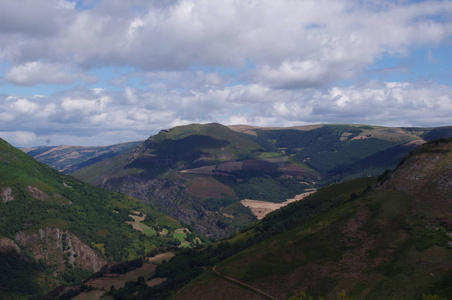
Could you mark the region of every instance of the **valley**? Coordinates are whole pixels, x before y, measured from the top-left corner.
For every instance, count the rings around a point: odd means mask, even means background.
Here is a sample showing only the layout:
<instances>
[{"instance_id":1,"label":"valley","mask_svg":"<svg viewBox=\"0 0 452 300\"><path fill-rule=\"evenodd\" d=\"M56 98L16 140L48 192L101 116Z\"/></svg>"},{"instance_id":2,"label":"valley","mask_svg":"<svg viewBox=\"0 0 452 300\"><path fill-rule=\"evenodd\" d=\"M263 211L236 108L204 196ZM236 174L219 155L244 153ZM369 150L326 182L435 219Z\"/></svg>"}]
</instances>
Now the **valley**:
<instances>
[{"instance_id":1,"label":"valley","mask_svg":"<svg viewBox=\"0 0 452 300\"><path fill-rule=\"evenodd\" d=\"M402 128L349 124L301 126L286 128L263 128L248 126L228 126L213 123L185 125L163 130L135 148L109 159L76 171L73 176L95 185L132 196L159 209L190 226L197 232L212 240L223 238L243 228L257 219L256 214L239 202L245 199L274 203L265 206L273 207L295 196L329 184L364 176L377 176L388 169L393 169L402 158L417 145L423 144L433 137L449 137L452 133L452 127L436 128Z\"/></svg>"},{"instance_id":2,"label":"valley","mask_svg":"<svg viewBox=\"0 0 452 300\"><path fill-rule=\"evenodd\" d=\"M81 293L77 299L96 299L114 286L107 299L210 299L212 289L226 298L251 299L286 299L303 291L314 297L331 297L343 292L359 299L415 297L429 292L448 297L452 293L446 283L452 271L451 242L452 231L451 190L451 144L452 128L389 128L361 125L320 125L289 128L229 127L214 123L188 125L168 129L114 156L74 172L77 179L52 169L2 141L0 164L1 210L3 217L0 223L0 263L5 289L0 291L0 296L6 299L48 294L60 299ZM137 263L151 253L158 254L149 262ZM46 154L67 150L68 146L41 152ZM171 256L158 256L161 252L172 252ZM429 141L439 135L442 139ZM100 186L95 187L80 180Z\"/></svg>"}]
</instances>

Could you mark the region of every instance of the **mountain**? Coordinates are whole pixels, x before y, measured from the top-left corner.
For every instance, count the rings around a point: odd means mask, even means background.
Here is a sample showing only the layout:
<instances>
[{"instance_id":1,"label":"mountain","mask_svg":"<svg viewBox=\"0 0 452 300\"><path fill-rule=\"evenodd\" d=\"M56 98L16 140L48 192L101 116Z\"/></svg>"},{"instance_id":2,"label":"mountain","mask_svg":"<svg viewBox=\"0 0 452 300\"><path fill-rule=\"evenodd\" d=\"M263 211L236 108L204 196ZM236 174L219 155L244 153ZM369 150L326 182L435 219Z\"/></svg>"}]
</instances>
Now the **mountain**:
<instances>
[{"instance_id":1,"label":"mountain","mask_svg":"<svg viewBox=\"0 0 452 300\"><path fill-rule=\"evenodd\" d=\"M136 199L90 185L58 171L36 160L0 139L0 288L0 299L39 299L44 294L61 285L77 283L94 273L103 270L109 264L142 257L148 252L160 246L172 246L182 244L179 240L172 236L176 229L184 228L180 222L144 204ZM157 234L160 230L165 233Z\"/></svg>"},{"instance_id":2,"label":"mountain","mask_svg":"<svg viewBox=\"0 0 452 300\"><path fill-rule=\"evenodd\" d=\"M217 123L203 124L194 124L163 130L135 148L115 157L82 169L74 173L76 177L99 186L135 197L190 225L198 232L213 239L221 238L239 230L269 211L255 207L251 212L242 200L251 199L273 203L282 203L295 196L310 192L323 185L363 176L377 175L395 167L400 159L417 145L424 143L429 136L452 137L452 127L430 128L394 128L351 124L302 126L287 128L264 128L241 125L227 127Z\"/></svg>"},{"instance_id":3,"label":"mountain","mask_svg":"<svg viewBox=\"0 0 452 300\"><path fill-rule=\"evenodd\" d=\"M299 299L308 299L303 295L333 299L346 299L335 296L341 293L356 299L421 299L422 295L434 294L438 296L423 299L452 299L452 181L452 139L430 142L418 147L403 159L395 170L376 178L367 177L325 187L304 200L293 203L268 215L259 222L243 231L203 249L181 253L168 263L157 268L156 273L168 277L165 287L174 286L174 291L165 292L163 288L151 288L127 299L144 299L169 297L173 299L286 299L293 296ZM187 270L196 270L200 275L183 286L191 278L183 278L181 274Z\"/></svg>"},{"instance_id":4,"label":"mountain","mask_svg":"<svg viewBox=\"0 0 452 300\"><path fill-rule=\"evenodd\" d=\"M69 174L74 172L81 168L85 167L117 155L130 149L142 143L142 141L138 141L136 142L132 142L117 144L109 146L90 147L65 145L55 146L44 146L28 148L21 148L21 150L38 160L64 173Z\"/></svg>"}]
</instances>

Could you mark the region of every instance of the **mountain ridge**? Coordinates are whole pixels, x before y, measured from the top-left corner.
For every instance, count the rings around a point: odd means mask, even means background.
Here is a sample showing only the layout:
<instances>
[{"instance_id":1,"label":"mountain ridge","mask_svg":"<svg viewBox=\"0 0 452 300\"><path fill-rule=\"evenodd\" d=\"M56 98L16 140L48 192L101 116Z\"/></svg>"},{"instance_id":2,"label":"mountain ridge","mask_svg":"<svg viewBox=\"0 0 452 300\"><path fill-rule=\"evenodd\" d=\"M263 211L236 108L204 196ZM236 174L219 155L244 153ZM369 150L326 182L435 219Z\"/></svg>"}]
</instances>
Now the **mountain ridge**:
<instances>
[{"instance_id":1,"label":"mountain ridge","mask_svg":"<svg viewBox=\"0 0 452 300\"><path fill-rule=\"evenodd\" d=\"M243 125L225 126L217 123L185 125L163 130L147 139L144 143L116 157L80 170L74 174L78 178L108 189L131 195L166 212L190 225L204 235L216 239L224 237L242 228L255 219L249 210L239 203L242 199L248 199L275 202L282 202L308 190L323 185L357 177L382 174L384 170L393 168L402 157L417 145L426 142L422 137L434 134L452 136L452 127L406 130L402 128L349 124L299 126L286 129L276 128L263 128Z\"/></svg>"}]
</instances>

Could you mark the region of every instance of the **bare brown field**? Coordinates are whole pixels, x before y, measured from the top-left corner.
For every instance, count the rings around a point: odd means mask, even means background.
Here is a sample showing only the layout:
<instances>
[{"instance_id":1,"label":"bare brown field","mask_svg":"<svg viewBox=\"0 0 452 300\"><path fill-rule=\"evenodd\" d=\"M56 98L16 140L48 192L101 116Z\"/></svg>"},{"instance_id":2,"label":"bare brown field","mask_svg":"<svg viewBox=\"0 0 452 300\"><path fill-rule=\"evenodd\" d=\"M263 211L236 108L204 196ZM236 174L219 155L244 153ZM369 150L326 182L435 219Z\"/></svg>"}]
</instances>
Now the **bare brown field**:
<instances>
[{"instance_id":1,"label":"bare brown field","mask_svg":"<svg viewBox=\"0 0 452 300\"><path fill-rule=\"evenodd\" d=\"M127 281L136 281L140 275L146 279L153 275L157 266L152 263L144 263L142 268L137 269L129 272L125 274L111 274L113 273L104 274L103 277L98 278L90 280L86 283L87 286L91 286L95 289L109 291L112 285L117 289L124 287Z\"/></svg>"},{"instance_id":2,"label":"bare brown field","mask_svg":"<svg viewBox=\"0 0 452 300\"><path fill-rule=\"evenodd\" d=\"M216 167L216 165L211 165L209 166L205 166L197 168L188 169L180 171L182 173L195 174L199 174L212 175Z\"/></svg>"},{"instance_id":3,"label":"bare brown field","mask_svg":"<svg viewBox=\"0 0 452 300\"><path fill-rule=\"evenodd\" d=\"M234 195L233 191L227 186L219 182L213 178L209 176L200 176L195 178L194 178L192 183L187 187L186 192L189 194L207 198L214 198L223 197L229 195L231 196Z\"/></svg>"},{"instance_id":4,"label":"bare brown field","mask_svg":"<svg viewBox=\"0 0 452 300\"><path fill-rule=\"evenodd\" d=\"M111 300L114 298L110 296L106 296L102 297L103 295L106 291L98 290L93 290L91 291L82 293L71 299L76 300L96 300L100 299L107 300Z\"/></svg>"},{"instance_id":5,"label":"bare brown field","mask_svg":"<svg viewBox=\"0 0 452 300\"><path fill-rule=\"evenodd\" d=\"M85 284L88 286L92 286L94 290L89 292L80 294L74 299L79 300L110 299L113 299L110 297L101 297L105 291L109 291L112 285L117 289L124 287L127 281L136 281L141 276L146 279L153 275L158 264L161 264L163 260L170 260L175 254L171 252L167 252L165 253L159 254L153 257L148 257L142 267L124 274L111 274L113 273L104 274L102 277L90 280ZM156 285L166 280L166 278L155 278L145 283L150 286Z\"/></svg>"},{"instance_id":6,"label":"bare brown field","mask_svg":"<svg viewBox=\"0 0 452 300\"><path fill-rule=\"evenodd\" d=\"M217 166L217 170L225 172L231 172L237 170L242 170L243 166L243 161L232 161L234 162L229 162L223 163Z\"/></svg>"},{"instance_id":7,"label":"bare brown field","mask_svg":"<svg viewBox=\"0 0 452 300\"><path fill-rule=\"evenodd\" d=\"M139 223L144 221L146 217L146 214L142 214L142 216L136 215L139 214L141 212L133 212L136 213L138 214L132 214L128 215L134 219L134 221L126 221L127 224L131 224L134 229L140 231L140 232L144 232L144 230L140 227Z\"/></svg>"},{"instance_id":8,"label":"bare brown field","mask_svg":"<svg viewBox=\"0 0 452 300\"><path fill-rule=\"evenodd\" d=\"M223 174L220 172L231 172L237 170L241 170L243 166L243 162L239 161L235 161L231 162L228 162L217 165L213 165L205 166L197 168L189 169L180 171L181 173L194 174L215 175L222 175L227 176L228 174L227 173L223 173Z\"/></svg>"},{"instance_id":9,"label":"bare brown field","mask_svg":"<svg viewBox=\"0 0 452 300\"><path fill-rule=\"evenodd\" d=\"M146 284L150 287L160 284L167 280L167 278L155 278L151 280L146 282Z\"/></svg>"},{"instance_id":10,"label":"bare brown field","mask_svg":"<svg viewBox=\"0 0 452 300\"><path fill-rule=\"evenodd\" d=\"M307 192L297 195L293 198L289 199L282 203L275 203L257 200L245 199L241 201L242 205L249 208L251 211L259 220L265 217L269 213L287 205L293 202L301 200L317 191L314 189L311 191Z\"/></svg>"},{"instance_id":11,"label":"bare brown field","mask_svg":"<svg viewBox=\"0 0 452 300\"><path fill-rule=\"evenodd\" d=\"M159 254L153 257L150 257L146 258L147 262L151 264L161 264L163 261L164 260L168 261L173 257L175 256L175 253L170 252L166 252L166 253Z\"/></svg>"},{"instance_id":12,"label":"bare brown field","mask_svg":"<svg viewBox=\"0 0 452 300\"><path fill-rule=\"evenodd\" d=\"M418 140L415 140L407 143L403 145L406 146L416 145L415 146L421 145L427 142L421 139Z\"/></svg>"},{"instance_id":13,"label":"bare brown field","mask_svg":"<svg viewBox=\"0 0 452 300\"><path fill-rule=\"evenodd\" d=\"M36 158L44 156L56 151L61 150L63 150L67 148L73 147L74 146L66 145L62 145L57 147L56 147L49 150L36 156Z\"/></svg>"}]
</instances>

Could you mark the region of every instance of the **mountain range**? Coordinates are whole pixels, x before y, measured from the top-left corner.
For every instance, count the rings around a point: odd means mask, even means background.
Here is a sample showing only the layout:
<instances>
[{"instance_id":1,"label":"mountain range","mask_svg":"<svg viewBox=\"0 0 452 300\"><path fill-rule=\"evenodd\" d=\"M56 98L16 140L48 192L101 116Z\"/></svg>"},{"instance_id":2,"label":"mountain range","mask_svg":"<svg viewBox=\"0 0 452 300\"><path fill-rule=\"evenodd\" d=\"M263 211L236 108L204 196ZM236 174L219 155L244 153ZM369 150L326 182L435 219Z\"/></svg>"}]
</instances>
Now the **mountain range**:
<instances>
[{"instance_id":1,"label":"mountain range","mask_svg":"<svg viewBox=\"0 0 452 300\"><path fill-rule=\"evenodd\" d=\"M229 126L212 123L208 124L194 124L163 130L136 147L114 157L79 170L73 174L78 178L101 187L135 197L190 225L201 234L216 240L237 231L264 214L266 208L250 200L264 201L270 203L282 203L296 196L302 197L324 185L364 176L375 176L395 167L402 157L416 146L434 138L452 136L452 127L426 128L400 128L345 124L300 126L288 128L264 128L241 125Z\"/></svg>"},{"instance_id":2,"label":"mountain range","mask_svg":"<svg viewBox=\"0 0 452 300\"><path fill-rule=\"evenodd\" d=\"M106 146L93 147L65 145L55 146L43 146L27 148L21 148L21 150L38 160L64 173L69 174L74 172L81 168L85 167L117 155L132 148L143 142L142 141L138 141L136 142L131 142Z\"/></svg>"},{"instance_id":3,"label":"mountain range","mask_svg":"<svg viewBox=\"0 0 452 300\"><path fill-rule=\"evenodd\" d=\"M181 126L165 130L115 156L78 170L75 175L110 191L83 182L49 167L0 139L0 186L2 201L0 205L0 297L6 299L37 299L61 285L78 284L96 272L104 272L117 263L142 257L155 249L179 249L173 259L158 266L151 277L126 284L124 288L110 290L109 295L117 299L287 299L305 299L309 296L333 298L344 294L361 299L420 297L431 293L448 298L452 297L450 282L452 278L452 182L452 127L430 128L392 128L361 125L318 125L287 128L261 128L246 126L225 126L214 123ZM204 247L190 230L213 240ZM148 286L146 282L158 279L160 284ZM262 207L251 207L254 202L262 203Z\"/></svg>"},{"instance_id":4,"label":"mountain range","mask_svg":"<svg viewBox=\"0 0 452 300\"><path fill-rule=\"evenodd\" d=\"M400 162L397 168L376 178L367 177L327 186L303 200L291 204L268 215L260 221L236 234L203 248L182 252L167 264L157 267L157 273L169 278L163 287L148 288L124 299L162 299L166 297L173 299L326 299L396 299L450 299L452 295L452 227L452 139L429 142L416 148ZM199 274L183 280L182 273L189 271Z\"/></svg>"}]
</instances>

